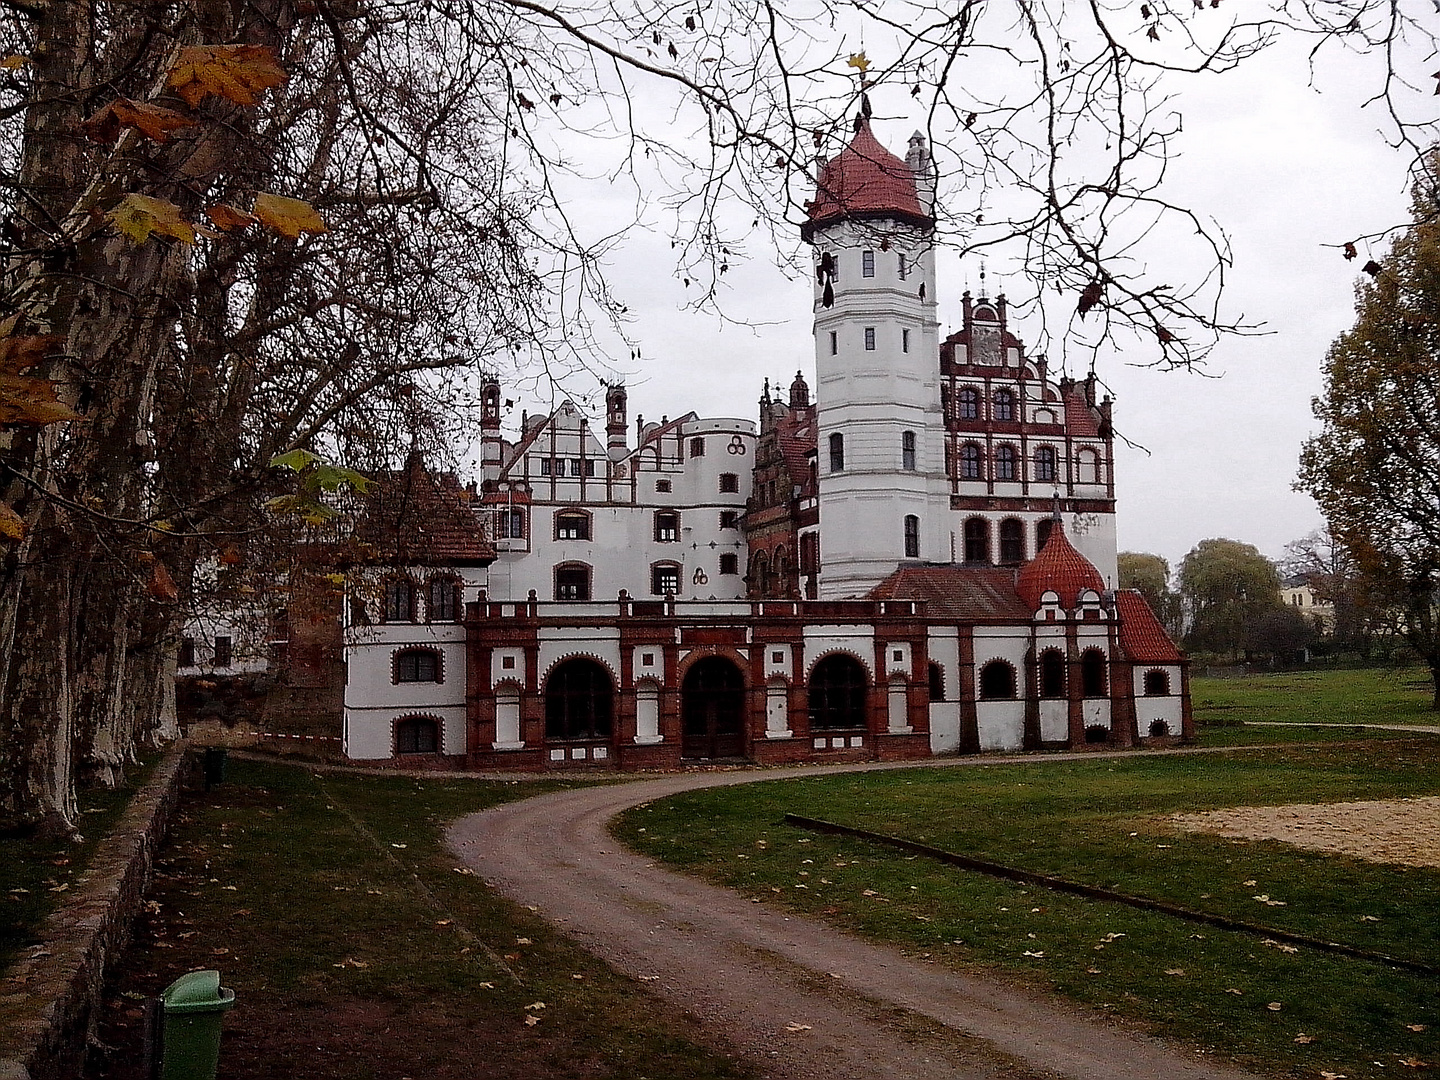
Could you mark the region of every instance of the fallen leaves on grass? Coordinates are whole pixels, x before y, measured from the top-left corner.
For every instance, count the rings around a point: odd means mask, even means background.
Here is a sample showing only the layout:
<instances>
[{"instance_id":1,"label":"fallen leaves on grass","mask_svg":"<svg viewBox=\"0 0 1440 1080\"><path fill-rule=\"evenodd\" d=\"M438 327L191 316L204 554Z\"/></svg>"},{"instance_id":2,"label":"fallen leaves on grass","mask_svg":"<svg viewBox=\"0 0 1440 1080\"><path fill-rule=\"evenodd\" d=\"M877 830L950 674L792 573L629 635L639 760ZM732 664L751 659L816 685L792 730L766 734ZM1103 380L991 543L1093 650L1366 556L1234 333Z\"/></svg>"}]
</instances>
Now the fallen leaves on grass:
<instances>
[{"instance_id":1,"label":"fallen leaves on grass","mask_svg":"<svg viewBox=\"0 0 1440 1080\"><path fill-rule=\"evenodd\" d=\"M1164 973L1168 976L1183 976L1187 973L1184 969L1174 968L1172 969L1166 969Z\"/></svg>"},{"instance_id":2,"label":"fallen leaves on grass","mask_svg":"<svg viewBox=\"0 0 1440 1080\"><path fill-rule=\"evenodd\" d=\"M1409 1024L1405 1025L1408 1030L1415 1032L1422 1032L1427 1029L1425 1024Z\"/></svg>"},{"instance_id":3,"label":"fallen leaves on grass","mask_svg":"<svg viewBox=\"0 0 1440 1080\"><path fill-rule=\"evenodd\" d=\"M1258 894L1253 897L1254 900L1264 903L1268 906L1287 906L1287 902L1272 899L1268 894Z\"/></svg>"},{"instance_id":4,"label":"fallen leaves on grass","mask_svg":"<svg viewBox=\"0 0 1440 1080\"><path fill-rule=\"evenodd\" d=\"M1033 951L1027 950L1022 954L1027 957L1041 958L1045 957L1045 951Z\"/></svg>"},{"instance_id":5,"label":"fallen leaves on grass","mask_svg":"<svg viewBox=\"0 0 1440 1080\"><path fill-rule=\"evenodd\" d=\"M1301 1032L1293 1039L1294 1043L1301 1045L1308 1045L1315 1042L1315 1037L1309 1035L1305 1033Z\"/></svg>"},{"instance_id":6,"label":"fallen leaves on grass","mask_svg":"<svg viewBox=\"0 0 1440 1080\"><path fill-rule=\"evenodd\" d=\"M804 1031L812 1030L812 1025L804 1024L792 1021L786 1025L786 1031L792 1033L796 1033Z\"/></svg>"},{"instance_id":7,"label":"fallen leaves on grass","mask_svg":"<svg viewBox=\"0 0 1440 1080\"><path fill-rule=\"evenodd\" d=\"M1299 952L1298 947L1286 944L1270 939L1263 939L1261 943L1264 946L1273 948L1288 954L1294 954Z\"/></svg>"},{"instance_id":8,"label":"fallen leaves on grass","mask_svg":"<svg viewBox=\"0 0 1440 1080\"><path fill-rule=\"evenodd\" d=\"M533 944L532 940L527 937L517 937L515 942L517 946L528 946Z\"/></svg>"},{"instance_id":9,"label":"fallen leaves on grass","mask_svg":"<svg viewBox=\"0 0 1440 1080\"><path fill-rule=\"evenodd\" d=\"M538 1025L541 1021L540 1017L533 1014L525 1014L525 1022L526 1026L531 1027Z\"/></svg>"},{"instance_id":10,"label":"fallen leaves on grass","mask_svg":"<svg viewBox=\"0 0 1440 1080\"><path fill-rule=\"evenodd\" d=\"M1268 1011L1277 1012L1283 1008L1283 1003L1277 1001L1268 1003L1266 1007Z\"/></svg>"},{"instance_id":11,"label":"fallen leaves on grass","mask_svg":"<svg viewBox=\"0 0 1440 1080\"><path fill-rule=\"evenodd\" d=\"M547 1009L547 1004L543 1001L536 1001L524 1007L528 1011L535 1011Z\"/></svg>"}]
</instances>

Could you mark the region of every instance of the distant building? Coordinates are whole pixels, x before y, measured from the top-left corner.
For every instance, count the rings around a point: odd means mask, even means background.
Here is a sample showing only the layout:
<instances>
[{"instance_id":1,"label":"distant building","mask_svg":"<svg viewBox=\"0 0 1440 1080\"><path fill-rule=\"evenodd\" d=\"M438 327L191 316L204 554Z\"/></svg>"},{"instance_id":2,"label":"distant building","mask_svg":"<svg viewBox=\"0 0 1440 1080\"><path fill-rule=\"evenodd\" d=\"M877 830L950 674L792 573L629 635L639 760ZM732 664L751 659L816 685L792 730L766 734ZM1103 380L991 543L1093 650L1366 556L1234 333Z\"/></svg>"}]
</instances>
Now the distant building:
<instances>
[{"instance_id":1,"label":"distant building","mask_svg":"<svg viewBox=\"0 0 1440 1080\"><path fill-rule=\"evenodd\" d=\"M1307 617L1318 634L1324 635L1333 634L1336 623L1336 614L1333 602L1317 597L1308 575L1300 574L1283 579L1281 586L1281 598L1283 603L1291 606Z\"/></svg>"}]
</instances>

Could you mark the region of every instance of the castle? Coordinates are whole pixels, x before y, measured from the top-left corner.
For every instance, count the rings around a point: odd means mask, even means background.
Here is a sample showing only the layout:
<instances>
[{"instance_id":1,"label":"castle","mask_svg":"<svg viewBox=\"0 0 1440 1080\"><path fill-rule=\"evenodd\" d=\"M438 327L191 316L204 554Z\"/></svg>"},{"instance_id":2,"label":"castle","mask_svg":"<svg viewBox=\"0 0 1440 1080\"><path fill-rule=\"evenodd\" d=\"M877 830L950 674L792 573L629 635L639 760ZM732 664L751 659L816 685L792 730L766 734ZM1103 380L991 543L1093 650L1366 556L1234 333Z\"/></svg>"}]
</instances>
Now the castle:
<instances>
[{"instance_id":1,"label":"castle","mask_svg":"<svg viewBox=\"0 0 1440 1080\"><path fill-rule=\"evenodd\" d=\"M672 767L690 761L777 762L921 758L952 751L1113 745L1193 735L1186 663L1138 593L1117 590L1112 404L1090 380L1055 379L1009 329L1005 299L963 295L963 326L941 340L934 255L934 172L924 138L916 133L903 160L881 147L862 112L849 145L825 165L801 235L813 247L815 392L800 373L784 395L765 386L758 420L701 418L694 413L629 429L625 387L608 386L603 434L568 401L550 415L527 417L516 440L501 435L499 382L483 385L481 476L471 489L413 460L383 486L423 524L393 532L404 554L385 575L382 600L345 602L343 750L352 760L443 763L466 768Z\"/></svg>"}]
</instances>

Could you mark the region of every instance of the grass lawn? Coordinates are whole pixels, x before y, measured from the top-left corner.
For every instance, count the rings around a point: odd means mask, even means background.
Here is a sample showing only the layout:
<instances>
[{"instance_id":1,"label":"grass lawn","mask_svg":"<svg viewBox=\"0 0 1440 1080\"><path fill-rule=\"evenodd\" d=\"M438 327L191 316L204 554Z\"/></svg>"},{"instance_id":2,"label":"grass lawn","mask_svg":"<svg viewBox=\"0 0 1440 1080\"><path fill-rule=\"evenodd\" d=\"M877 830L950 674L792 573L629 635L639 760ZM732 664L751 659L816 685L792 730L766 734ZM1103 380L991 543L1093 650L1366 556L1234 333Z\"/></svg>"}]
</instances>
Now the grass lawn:
<instances>
[{"instance_id":1,"label":"grass lawn","mask_svg":"<svg viewBox=\"0 0 1440 1080\"><path fill-rule=\"evenodd\" d=\"M34 935L44 918L64 901L76 878L86 869L100 841L117 823L135 793L148 779L161 756L158 752L128 771L125 785L113 790L84 790L79 793L80 816L78 824L84 839L79 845L64 839L41 840L32 835L0 836L0 971L7 967L25 947L35 943Z\"/></svg>"},{"instance_id":2,"label":"grass lawn","mask_svg":"<svg viewBox=\"0 0 1440 1080\"><path fill-rule=\"evenodd\" d=\"M1208 728L1240 724L1247 721L1342 724L1383 723L1434 725L1440 722L1440 715L1431 710L1431 685L1427 669L1420 667L1299 671L1228 678L1195 677L1191 682L1191 694L1197 722Z\"/></svg>"},{"instance_id":3,"label":"grass lawn","mask_svg":"<svg viewBox=\"0 0 1440 1080\"><path fill-rule=\"evenodd\" d=\"M943 962L978 966L1140 1023L1198 1049L1236 1058L1269 1075L1440 1076L1440 1049L1440 1007L1433 978L1218 930L1134 909L1005 882L855 840L820 835L779 824L786 811L853 825L1036 871L1431 963L1440 957L1440 871L1380 865L1309 853L1285 845L1178 833L1164 819L1175 812L1239 805L1367 799L1440 793L1434 741L1417 739L1347 746L1292 747L1213 756L1143 756L869 774L761 784L689 794L635 809L616 824L624 842L688 872Z\"/></svg>"},{"instance_id":4,"label":"grass lawn","mask_svg":"<svg viewBox=\"0 0 1440 1080\"><path fill-rule=\"evenodd\" d=\"M442 845L443 824L465 813L566 785L563 781L496 782L314 773L303 767L231 760L227 783L208 793L190 792L183 802L134 942L108 995L99 1037L116 1049L94 1064L87 1076L140 1080L141 1003L188 969L216 967L238 1000L226 1023L220 1074L226 1080L305 1077L309 1080L490 1078L540 1080L556 1077L745 1077L746 1069L701 1043L695 1025L559 936L528 911L503 901L458 866Z\"/></svg>"}]
</instances>

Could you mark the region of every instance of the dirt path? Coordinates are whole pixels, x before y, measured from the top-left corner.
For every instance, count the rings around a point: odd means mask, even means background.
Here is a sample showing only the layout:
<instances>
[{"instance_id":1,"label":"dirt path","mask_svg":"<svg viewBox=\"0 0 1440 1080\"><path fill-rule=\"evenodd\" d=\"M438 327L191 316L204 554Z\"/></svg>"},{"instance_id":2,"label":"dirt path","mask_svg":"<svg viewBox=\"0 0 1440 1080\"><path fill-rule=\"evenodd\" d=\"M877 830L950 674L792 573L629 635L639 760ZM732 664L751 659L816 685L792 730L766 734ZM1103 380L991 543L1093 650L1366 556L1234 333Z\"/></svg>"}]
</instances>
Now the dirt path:
<instances>
[{"instance_id":1,"label":"dirt path","mask_svg":"<svg viewBox=\"0 0 1440 1080\"><path fill-rule=\"evenodd\" d=\"M546 795L464 818L449 830L450 845L489 883L553 921L588 949L692 1013L775 1080L941 1080L1030 1080L1054 1077L1100 1080L1243 1080L1247 1074L1208 1063L1193 1052L1163 1045L1068 1008L1027 996L998 982L970 976L847 936L820 924L747 901L737 894L659 869L619 845L607 832L608 819L628 807L685 790L783 778L785 770L759 773L691 774ZM811 777L838 770L811 768L792 773Z\"/></svg>"}]
</instances>

